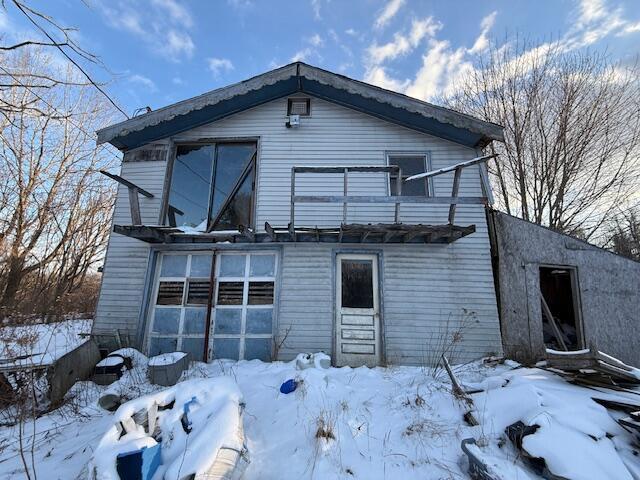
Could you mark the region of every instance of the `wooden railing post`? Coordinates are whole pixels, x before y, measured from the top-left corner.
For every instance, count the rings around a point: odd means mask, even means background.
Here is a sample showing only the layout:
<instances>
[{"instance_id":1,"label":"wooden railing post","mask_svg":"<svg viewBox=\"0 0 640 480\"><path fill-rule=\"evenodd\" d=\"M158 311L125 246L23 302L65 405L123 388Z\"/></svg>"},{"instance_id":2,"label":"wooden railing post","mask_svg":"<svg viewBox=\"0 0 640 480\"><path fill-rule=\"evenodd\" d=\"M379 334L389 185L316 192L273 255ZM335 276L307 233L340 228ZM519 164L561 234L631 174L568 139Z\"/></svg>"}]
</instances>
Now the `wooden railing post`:
<instances>
[{"instance_id":1,"label":"wooden railing post","mask_svg":"<svg viewBox=\"0 0 640 480\"><path fill-rule=\"evenodd\" d=\"M347 198L348 186L348 168L345 168L343 174L343 196ZM343 223L346 224L347 222L348 202L345 200L343 204Z\"/></svg>"},{"instance_id":2,"label":"wooden railing post","mask_svg":"<svg viewBox=\"0 0 640 480\"><path fill-rule=\"evenodd\" d=\"M397 167L396 188L396 196L401 198L402 194L402 171L400 167ZM396 202L395 204L394 223L399 223L400 207L400 202Z\"/></svg>"},{"instance_id":3,"label":"wooden railing post","mask_svg":"<svg viewBox=\"0 0 640 480\"><path fill-rule=\"evenodd\" d=\"M292 237L295 242L295 199L294 201L295 193L295 185L296 167L294 166L291 170L291 194L290 213L290 217L289 230Z\"/></svg>"},{"instance_id":4,"label":"wooden railing post","mask_svg":"<svg viewBox=\"0 0 640 480\"><path fill-rule=\"evenodd\" d=\"M132 186L128 187L128 193L130 206L132 225L142 225L141 215L138 197L138 189Z\"/></svg>"},{"instance_id":5,"label":"wooden railing post","mask_svg":"<svg viewBox=\"0 0 640 480\"><path fill-rule=\"evenodd\" d=\"M455 199L458 196L459 186L462 169L461 167L457 167L455 170L453 182L452 193L451 197ZM448 217L448 223L453 226L454 221L456 208L457 204L452 202L450 205Z\"/></svg>"}]
</instances>

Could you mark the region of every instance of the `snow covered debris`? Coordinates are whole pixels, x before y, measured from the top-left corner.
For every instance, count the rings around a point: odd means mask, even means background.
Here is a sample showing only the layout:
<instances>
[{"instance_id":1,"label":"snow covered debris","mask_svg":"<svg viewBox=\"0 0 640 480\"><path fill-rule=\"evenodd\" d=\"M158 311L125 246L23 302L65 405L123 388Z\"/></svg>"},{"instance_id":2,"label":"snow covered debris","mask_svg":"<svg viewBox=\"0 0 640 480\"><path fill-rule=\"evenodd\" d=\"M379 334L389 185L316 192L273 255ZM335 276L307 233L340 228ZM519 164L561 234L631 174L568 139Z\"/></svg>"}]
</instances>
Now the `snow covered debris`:
<instances>
[{"instance_id":1,"label":"snow covered debris","mask_svg":"<svg viewBox=\"0 0 640 480\"><path fill-rule=\"evenodd\" d=\"M638 389L631 393L574 386L549 371L522 367L508 360L502 365L487 365L480 361L452 367L464 390L483 390L472 394L479 426L471 427L462 419L469 406L451 394L451 384L445 375L434 380L429 369L417 367L361 368L297 368L297 361L266 363L257 361L193 363L173 390L188 402L192 379L234 380L240 390L245 406L243 418L245 437L251 458L242 480L427 478L468 479L468 463L460 445L463 439L476 439L470 449L490 465L496 480L539 479L539 475L523 461L522 454L505 435L505 428L517 422L539 426L533 434L525 436L522 443L529 454L544 457L550 472L574 479L640 479L637 440L617 423L615 413L594 402L592 398L638 404ZM94 453L104 434L113 427L116 415L88 406L79 417L69 418L56 410L36 420L35 462L37 470L53 480L76 478ZM123 396L132 400L140 397L164 400L158 387L146 382L146 363L135 362L117 383ZM0 478L11 480L24 478L14 428L0 427L0 470ZM180 421L173 417L174 435L169 458L178 458L184 451L197 456L211 451L208 441L203 448L194 448ZM287 395L279 392L281 384L295 378L297 389ZM148 405L148 399L126 410L130 416ZM26 446L30 446L32 423L25 426ZM107 389L94 386L93 402ZM195 413L189 417L195 430L199 424ZM198 463L198 458L188 457L191 465ZM173 416L183 411L175 406ZM201 393L215 397L215 391ZM200 407L203 416L209 407ZM197 390L210 388L199 384Z\"/></svg>"},{"instance_id":2,"label":"snow covered debris","mask_svg":"<svg viewBox=\"0 0 640 480\"><path fill-rule=\"evenodd\" d=\"M155 356L149 359L148 366L163 366L172 364L176 363L184 358L188 354L181 352L170 352L172 353L167 353Z\"/></svg>"},{"instance_id":3,"label":"snow covered debris","mask_svg":"<svg viewBox=\"0 0 640 480\"><path fill-rule=\"evenodd\" d=\"M331 367L331 358L323 352L311 354L308 353L298 354L295 360L297 370L302 370L313 367L319 369L327 369Z\"/></svg>"},{"instance_id":4,"label":"snow covered debris","mask_svg":"<svg viewBox=\"0 0 640 480\"><path fill-rule=\"evenodd\" d=\"M243 452L243 432L241 412L242 396L236 383L229 377L186 380L179 385L126 402L115 413L112 425L99 443L89 466L90 478L97 480L119 480L116 464L117 455L145 448L149 448L161 443L161 463L157 475L161 478L181 480L208 473L213 467L221 448L226 448L236 452Z\"/></svg>"},{"instance_id":5,"label":"snow covered debris","mask_svg":"<svg viewBox=\"0 0 640 480\"><path fill-rule=\"evenodd\" d=\"M51 365L57 360L89 340L89 336L93 320L68 320L66 321L44 324L32 324L16 326L11 326L0 328L0 367L4 369Z\"/></svg>"}]
</instances>

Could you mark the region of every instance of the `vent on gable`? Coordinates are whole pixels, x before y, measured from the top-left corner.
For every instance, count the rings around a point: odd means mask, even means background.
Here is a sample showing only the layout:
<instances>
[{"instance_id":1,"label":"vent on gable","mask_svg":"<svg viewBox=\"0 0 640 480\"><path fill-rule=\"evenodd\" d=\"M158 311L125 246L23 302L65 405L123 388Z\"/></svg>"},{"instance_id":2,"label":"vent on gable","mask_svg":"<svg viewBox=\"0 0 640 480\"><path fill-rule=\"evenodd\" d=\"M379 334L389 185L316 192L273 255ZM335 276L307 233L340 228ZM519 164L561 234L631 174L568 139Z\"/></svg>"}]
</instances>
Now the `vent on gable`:
<instances>
[{"instance_id":1,"label":"vent on gable","mask_svg":"<svg viewBox=\"0 0 640 480\"><path fill-rule=\"evenodd\" d=\"M289 98L288 100L287 115L292 116L290 115L309 116L310 114L310 98Z\"/></svg>"}]
</instances>

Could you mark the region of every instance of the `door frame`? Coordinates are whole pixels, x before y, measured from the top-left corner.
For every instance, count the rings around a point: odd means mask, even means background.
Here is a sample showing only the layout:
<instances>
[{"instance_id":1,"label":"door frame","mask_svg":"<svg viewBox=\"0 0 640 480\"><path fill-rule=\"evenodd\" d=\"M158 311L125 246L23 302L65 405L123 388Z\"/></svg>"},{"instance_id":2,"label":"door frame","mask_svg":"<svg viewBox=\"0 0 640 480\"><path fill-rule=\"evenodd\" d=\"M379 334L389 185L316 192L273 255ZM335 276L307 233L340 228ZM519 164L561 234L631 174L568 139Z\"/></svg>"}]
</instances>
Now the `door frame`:
<instances>
[{"instance_id":1,"label":"door frame","mask_svg":"<svg viewBox=\"0 0 640 480\"><path fill-rule=\"evenodd\" d=\"M332 276L331 280L332 284L332 338L331 343L332 353L331 358L332 366L336 366L337 350L337 289L338 255L366 255L375 256L377 260L378 287L377 285L379 317L378 317L380 337L380 366L384 366L387 362L386 347L386 338L384 298L384 253L382 249L375 249L341 248L340 247L332 249Z\"/></svg>"}]
</instances>

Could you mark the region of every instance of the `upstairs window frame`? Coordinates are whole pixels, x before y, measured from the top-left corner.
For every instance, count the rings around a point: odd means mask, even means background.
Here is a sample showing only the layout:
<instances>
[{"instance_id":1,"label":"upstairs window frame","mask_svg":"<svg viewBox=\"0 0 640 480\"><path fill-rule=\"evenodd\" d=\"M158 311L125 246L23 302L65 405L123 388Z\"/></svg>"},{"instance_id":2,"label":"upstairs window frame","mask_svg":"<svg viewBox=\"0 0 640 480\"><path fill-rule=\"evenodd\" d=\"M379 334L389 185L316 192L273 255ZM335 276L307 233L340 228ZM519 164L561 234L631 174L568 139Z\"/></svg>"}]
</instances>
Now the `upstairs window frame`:
<instances>
[{"instance_id":1,"label":"upstairs window frame","mask_svg":"<svg viewBox=\"0 0 640 480\"><path fill-rule=\"evenodd\" d=\"M424 163L424 170L417 173L428 172L434 168L432 166L431 151L411 151L407 152L403 151L390 151L385 153L386 165L388 166L395 165L392 161L393 158L408 158L423 157ZM425 186L425 197L433 197L435 194L433 177L420 180L414 180L414 182L418 182L423 181ZM393 186L395 186L396 179L393 173L389 173L387 187L389 196L397 196L393 191ZM407 196L404 192L404 180L415 173L413 173L402 171L403 191L402 195Z\"/></svg>"},{"instance_id":2,"label":"upstairs window frame","mask_svg":"<svg viewBox=\"0 0 640 480\"><path fill-rule=\"evenodd\" d=\"M241 174L240 178L252 177L252 193L250 203L250 209L248 213L249 221L247 227L255 229L258 177L258 160L260 148L260 137L246 137L248 138L214 139L198 142L174 142L163 189L163 198L159 221L159 225L172 226L169 204L173 179L180 147L203 147L208 146L213 149L213 157L211 165L209 192L207 198L207 228L203 231L216 231L213 224L212 211L214 204L214 196L216 176L216 164L218 157L218 147L222 145L253 145L254 151L245 171ZM220 212L227 208L231 194L224 199Z\"/></svg>"}]
</instances>

